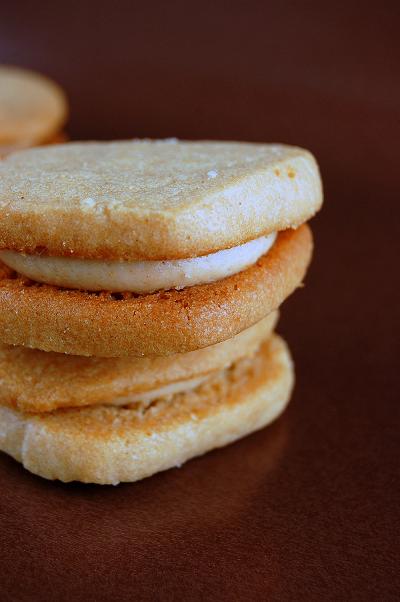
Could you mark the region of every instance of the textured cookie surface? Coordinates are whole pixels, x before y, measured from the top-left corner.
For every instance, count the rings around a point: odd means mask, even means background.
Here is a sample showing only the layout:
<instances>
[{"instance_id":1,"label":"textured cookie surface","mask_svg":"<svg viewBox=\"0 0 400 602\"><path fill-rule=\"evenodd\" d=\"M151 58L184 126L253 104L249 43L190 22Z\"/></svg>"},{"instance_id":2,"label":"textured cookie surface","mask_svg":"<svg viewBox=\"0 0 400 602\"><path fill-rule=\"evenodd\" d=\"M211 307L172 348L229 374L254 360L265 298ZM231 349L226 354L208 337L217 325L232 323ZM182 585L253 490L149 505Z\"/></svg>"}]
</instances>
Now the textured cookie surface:
<instances>
[{"instance_id":1,"label":"textured cookie surface","mask_svg":"<svg viewBox=\"0 0 400 602\"><path fill-rule=\"evenodd\" d=\"M32 253L106 259L169 259L193 257L234 246L271 232L299 226L318 210L322 201L321 184L317 165L312 155L304 150L286 145L204 142L127 141L107 143L75 143L21 151L10 156L0 163L0 247Z\"/></svg>"},{"instance_id":2,"label":"textured cookie surface","mask_svg":"<svg viewBox=\"0 0 400 602\"><path fill-rule=\"evenodd\" d=\"M130 295L91 294L78 291L64 290L23 280L0 264L0 342L77 355L108 357L152 355L166 355L191 351L226 340L254 324L274 310L301 284L311 257L312 249L311 231L306 224L295 230L289 230L280 234L271 250L254 265L240 273L215 283L137 297Z\"/></svg>"},{"instance_id":3,"label":"textured cookie surface","mask_svg":"<svg viewBox=\"0 0 400 602\"><path fill-rule=\"evenodd\" d=\"M223 370L242 357L251 356L271 333L277 321L277 312L273 312L261 321L233 338L213 346L188 353L164 357L144 358L87 358L41 351L19 347L0 345L0 405L12 407L24 412L45 412L60 408L105 404L119 404L134 394L159 388L169 384L209 375L210 373Z\"/></svg>"},{"instance_id":4,"label":"textured cookie surface","mask_svg":"<svg viewBox=\"0 0 400 602\"><path fill-rule=\"evenodd\" d=\"M121 481L135 481L171 467L180 465L188 459L229 443L271 422L283 409L288 401L293 382L293 371L291 359L285 343L276 335L264 344L254 359L240 361L207 384L192 392L178 395L168 402L155 402L150 407L116 408L102 406L82 409L59 410L49 414L35 415L24 414L8 408L0 407L0 449L11 455L32 472L49 479L74 480L104 484L116 484Z\"/></svg>"},{"instance_id":5,"label":"textured cookie surface","mask_svg":"<svg viewBox=\"0 0 400 602\"><path fill-rule=\"evenodd\" d=\"M28 146L46 141L60 129L66 120L67 110L67 103L63 92L54 82L36 73L17 68L0 65L0 155L5 153L6 149L16 145Z\"/></svg>"}]
</instances>

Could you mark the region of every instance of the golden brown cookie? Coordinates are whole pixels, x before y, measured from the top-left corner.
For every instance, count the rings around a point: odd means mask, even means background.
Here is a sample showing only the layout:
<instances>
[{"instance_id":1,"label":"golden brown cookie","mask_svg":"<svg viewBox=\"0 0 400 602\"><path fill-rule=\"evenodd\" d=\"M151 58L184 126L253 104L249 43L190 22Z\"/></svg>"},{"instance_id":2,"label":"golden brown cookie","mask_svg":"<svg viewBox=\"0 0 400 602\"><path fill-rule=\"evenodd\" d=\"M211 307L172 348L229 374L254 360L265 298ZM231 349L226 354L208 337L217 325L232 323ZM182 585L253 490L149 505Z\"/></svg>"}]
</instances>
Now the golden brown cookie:
<instances>
[{"instance_id":1,"label":"golden brown cookie","mask_svg":"<svg viewBox=\"0 0 400 602\"><path fill-rule=\"evenodd\" d=\"M49 79L35 72L15 67L0 65L0 157L13 149L45 143L58 134L66 120L68 111L66 98L60 87Z\"/></svg>"},{"instance_id":2,"label":"golden brown cookie","mask_svg":"<svg viewBox=\"0 0 400 602\"><path fill-rule=\"evenodd\" d=\"M179 291L174 290L142 296L103 293L97 294L61 289L24 280L4 267L0 273L0 342L77 355L94 355L102 357L154 355L165 355L188 352L224 341L254 324L279 306L302 282L312 254L312 236L308 226L304 225L296 230L290 230L280 233L272 249L254 265L242 272L212 284L195 286Z\"/></svg>"},{"instance_id":3,"label":"golden brown cookie","mask_svg":"<svg viewBox=\"0 0 400 602\"><path fill-rule=\"evenodd\" d=\"M295 147L273 144L133 140L124 142L92 143L72 143L27 150L12 154L0 163L0 248L35 254L121 260L190 258L233 247L273 232L296 227L310 218L322 204L322 191L318 168L314 158L308 151Z\"/></svg>"},{"instance_id":4,"label":"golden brown cookie","mask_svg":"<svg viewBox=\"0 0 400 602\"><path fill-rule=\"evenodd\" d=\"M288 350L282 339L274 335L262 347L253 359L243 359L194 391L177 395L171 401L157 401L146 407L119 408L102 406L80 409L58 410L48 414L26 414L0 406L0 449L12 456L32 472L48 479L57 479L68 482L73 480L103 484L116 484L121 481L134 481L175 466L179 466L188 459L232 442L266 425L282 412L289 398L293 383L293 368Z\"/></svg>"},{"instance_id":5,"label":"golden brown cookie","mask_svg":"<svg viewBox=\"0 0 400 602\"><path fill-rule=\"evenodd\" d=\"M214 372L223 370L239 359L252 356L257 350L262 342L270 335L277 321L278 311L271 314L253 326L227 341L196 351L164 357L142 358L87 358L4 345L0 345L0 405L7 406L26 412L46 412L65 407L76 407L101 404L106 405L127 405L129 400L139 396L142 401L160 396L163 388L180 383L184 384L194 379L207 378Z\"/></svg>"}]
</instances>

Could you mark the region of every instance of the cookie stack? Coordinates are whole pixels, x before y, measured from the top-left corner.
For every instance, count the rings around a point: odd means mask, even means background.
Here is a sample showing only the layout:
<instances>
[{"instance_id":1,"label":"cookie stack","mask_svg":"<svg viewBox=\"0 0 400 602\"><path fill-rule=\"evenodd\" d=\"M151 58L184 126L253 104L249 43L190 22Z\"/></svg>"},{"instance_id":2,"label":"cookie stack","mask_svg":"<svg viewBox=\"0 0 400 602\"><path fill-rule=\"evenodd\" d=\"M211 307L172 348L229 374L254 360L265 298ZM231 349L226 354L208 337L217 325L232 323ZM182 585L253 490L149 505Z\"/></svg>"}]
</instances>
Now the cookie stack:
<instances>
[{"instance_id":1,"label":"cookie stack","mask_svg":"<svg viewBox=\"0 0 400 602\"><path fill-rule=\"evenodd\" d=\"M312 255L311 229L305 223L322 205L322 189L316 161L308 151L284 145L205 142L179 142L174 140L97 143L74 143L21 151L5 158L0 164L0 447L31 471L49 479L115 484L121 481L133 481L182 463L190 458L233 441L269 423L286 407L293 384L293 366L286 344L274 331L279 306L302 282Z\"/></svg>"},{"instance_id":2,"label":"cookie stack","mask_svg":"<svg viewBox=\"0 0 400 602\"><path fill-rule=\"evenodd\" d=\"M63 141L65 137L62 130L67 118L68 110L67 101L64 93L60 87L52 81L40 74L27 70L15 67L0 65L0 158L15 150L21 148Z\"/></svg>"}]
</instances>

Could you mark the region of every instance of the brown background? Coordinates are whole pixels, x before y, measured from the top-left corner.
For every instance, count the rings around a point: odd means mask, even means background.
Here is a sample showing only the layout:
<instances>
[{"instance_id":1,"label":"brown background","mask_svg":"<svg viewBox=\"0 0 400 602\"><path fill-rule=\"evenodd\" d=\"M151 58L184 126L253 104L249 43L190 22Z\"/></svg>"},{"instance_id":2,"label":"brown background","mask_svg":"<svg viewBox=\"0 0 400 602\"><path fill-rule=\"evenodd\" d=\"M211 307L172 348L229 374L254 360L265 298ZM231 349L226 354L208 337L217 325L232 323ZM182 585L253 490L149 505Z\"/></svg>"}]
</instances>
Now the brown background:
<instances>
[{"instance_id":1,"label":"brown background","mask_svg":"<svg viewBox=\"0 0 400 602\"><path fill-rule=\"evenodd\" d=\"M305 287L286 304L279 330L289 339L296 361L298 386L288 411L272 426L234 445L137 484L106 488L48 483L23 471L18 464L4 456L0 457L0 597L1 601L32 600L398 600L399 471L398 299L394 290L399 271L399 24L399 2L361 3L352 0L344 3L304 2L75 2L17 2L2 6L0 21L0 61L38 68L58 80L68 92L72 110L69 131L73 138L156 136L282 141L310 147L319 159L325 183L326 205L313 224L317 252Z\"/></svg>"}]
</instances>

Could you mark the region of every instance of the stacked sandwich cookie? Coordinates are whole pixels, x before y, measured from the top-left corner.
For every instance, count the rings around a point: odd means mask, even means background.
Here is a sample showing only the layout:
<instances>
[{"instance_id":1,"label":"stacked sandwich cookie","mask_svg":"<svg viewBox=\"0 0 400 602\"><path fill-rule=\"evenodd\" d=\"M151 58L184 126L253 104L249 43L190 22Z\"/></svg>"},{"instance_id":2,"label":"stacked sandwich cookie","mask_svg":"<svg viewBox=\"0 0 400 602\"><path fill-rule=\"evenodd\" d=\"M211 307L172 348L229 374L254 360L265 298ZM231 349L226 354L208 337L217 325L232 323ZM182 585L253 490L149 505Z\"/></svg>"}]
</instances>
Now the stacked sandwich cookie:
<instances>
[{"instance_id":1,"label":"stacked sandwich cookie","mask_svg":"<svg viewBox=\"0 0 400 602\"><path fill-rule=\"evenodd\" d=\"M75 143L21 151L0 162L0 447L31 471L49 479L115 484L121 481L133 481L182 463L190 458L233 441L271 422L287 405L293 384L293 365L287 346L274 331L279 306L303 281L312 253L312 237L306 222L322 205L322 191L318 168L312 155L303 149L282 145L205 142L180 142L173 140L100 143Z\"/></svg>"},{"instance_id":2,"label":"stacked sandwich cookie","mask_svg":"<svg viewBox=\"0 0 400 602\"><path fill-rule=\"evenodd\" d=\"M51 80L35 72L11 66L0 65L0 158L18 149L38 145L60 142L65 140L65 135L62 131L68 112L67 100L61 88Z\"/></svg>"}]
</instances>

